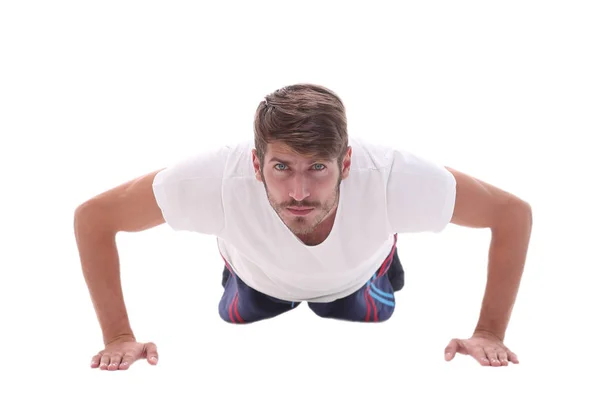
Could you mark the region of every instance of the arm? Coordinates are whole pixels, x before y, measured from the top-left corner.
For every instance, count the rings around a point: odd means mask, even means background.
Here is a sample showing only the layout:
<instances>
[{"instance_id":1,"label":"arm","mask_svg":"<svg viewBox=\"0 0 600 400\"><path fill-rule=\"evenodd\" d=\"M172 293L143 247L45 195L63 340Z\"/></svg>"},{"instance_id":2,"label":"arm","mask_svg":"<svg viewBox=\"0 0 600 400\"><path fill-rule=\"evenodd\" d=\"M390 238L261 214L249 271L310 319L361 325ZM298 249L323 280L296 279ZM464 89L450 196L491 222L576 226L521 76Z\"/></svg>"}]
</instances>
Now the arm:
<instances>
[{"instance_id":1,"label":"arm","mask_svg":"<svg viewBox=\"0 0 600 400\"><path fill-rule=\"evenodd\" d=\"M74 231L83 272L102 331L105 345L123 338L135 338L130 326L124 302L120 279L119 260L115 239L118 231L135 232L145 230L165 222L160 209L155 200L152 187L153 179L159 170L120 185L85 202L76 209L74 217Z\"/></svg>"},{"instance_id":2,"label":"arm","mask_svg":"<svg viewBox=\"0 0 600 400\"><path fill-rule=\"evenodd\" d=\"M530 205L514 195L453 169L446 167L455 176L457 189L455 207L451 222L461 226L480 228L490 228L492 236L489 251L487 281L480 316L474 331L491 334L503 341L519 286L526 259L532 226L532 213Z\"/></svg>"}]
</instances>

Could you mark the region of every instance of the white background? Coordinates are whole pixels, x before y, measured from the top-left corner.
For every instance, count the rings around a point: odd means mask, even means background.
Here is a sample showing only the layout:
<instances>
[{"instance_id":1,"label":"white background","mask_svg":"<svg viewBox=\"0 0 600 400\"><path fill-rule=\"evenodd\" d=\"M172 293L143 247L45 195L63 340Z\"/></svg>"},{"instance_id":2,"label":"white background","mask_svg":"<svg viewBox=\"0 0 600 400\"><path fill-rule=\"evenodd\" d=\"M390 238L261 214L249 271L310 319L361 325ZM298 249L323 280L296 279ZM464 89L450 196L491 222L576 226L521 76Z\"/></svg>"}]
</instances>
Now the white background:
<instances>
[{"instance_id":1,"label":"white background","mask_svg":"<svg viewBox=\"0 0 600 400\"><path fill-rule=\"evenodd\" d=\"M263 399L424 398L498 399L570 394L579 399L598 399L598 269L598 144L591 144L600 131L600 14L595 1L450 1L378 2L253 2L60 1L3 1L0 6L0 145L2 232L0 259L0 398L12 399L72 396L79 399L134 398L259 398ZM127 309L138 340L156 342L161 360L156 367L140 360L124 373L89 368L91 357L103 347L101 333L81 271L72 225L75 207L96 194L206 148L251 137L254 111L264 95L282 86L302 82L319 83L337 92L346 103L350 134L403 148L470 174L520 196L533 206L534 225L524 276L504 343L520 357L521 364L498 368L480 366L473 358L461 355L446 363L442 352L452 337L468 338L477 322L486 276L489 231L450 226L441 234L402 235L398 250L406 271L406 288L397 294L398 307L391 321L379 325L338 322L318 318L305 306L272 320L245 326L225 324L217 314L222 266L214 237L174 232L164 225L141 233L120 233L117 240Z\"/></svg>"}]
</instances>

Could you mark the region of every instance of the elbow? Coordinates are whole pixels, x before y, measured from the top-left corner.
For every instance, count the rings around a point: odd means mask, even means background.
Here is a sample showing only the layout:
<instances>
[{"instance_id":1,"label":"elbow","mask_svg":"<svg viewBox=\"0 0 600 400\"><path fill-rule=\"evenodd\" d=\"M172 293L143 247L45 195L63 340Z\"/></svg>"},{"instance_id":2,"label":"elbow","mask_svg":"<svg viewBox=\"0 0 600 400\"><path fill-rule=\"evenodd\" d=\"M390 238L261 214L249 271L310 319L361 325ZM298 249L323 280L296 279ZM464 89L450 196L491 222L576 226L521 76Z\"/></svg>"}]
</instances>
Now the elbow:
<instances>
[{"instance_id":1,"label":"elbow","mask_svg":"<svg viewBox=\"0 0 600 400\"><path fill-rule=\"evenodd\" d=\"M100 213L100 208L97 202L92 200L89 200L76 207L74 214L74 220L75 224L87 221L96 216Z\"/></svg>"},{"instance_id":2,"label":"elbow","mask_svg":"<svg viewBox=\"0 0 600 400\"><path fill-rule=\"evenodd\" d=\"M511 230L518 226L525 228L530 231L533 224L533 213L531 204L519 198L513 198L512 200L506 203L497 221L496 226L491 230L502 230L507 229Z\"/></svg>"},{"instance_id":3,"label":"elbow","mask_svg":"<svg viewBox=\"0 0 600 400\"><path fill-rule=\"evenodd\" d=\"M106 231L107 228L105 215L101 206L97 201L90 200L81 204L75 209L73 219L73 225L76 236L84 234L97 233Z\"/></svg>"},{"instance_id":4,"label":"elbow","mask_svg":"<svg viewBox=\"0 0 600 400\"><path fill-rule=\"evenodd\" d=\"M525 222L530 227L532 226L533 222L532 209L531 204L526 201L522 200L519 200L515 206L516 210L518 211L514 211L519 214L519 219Z\"/></svg>"}]
</instances>

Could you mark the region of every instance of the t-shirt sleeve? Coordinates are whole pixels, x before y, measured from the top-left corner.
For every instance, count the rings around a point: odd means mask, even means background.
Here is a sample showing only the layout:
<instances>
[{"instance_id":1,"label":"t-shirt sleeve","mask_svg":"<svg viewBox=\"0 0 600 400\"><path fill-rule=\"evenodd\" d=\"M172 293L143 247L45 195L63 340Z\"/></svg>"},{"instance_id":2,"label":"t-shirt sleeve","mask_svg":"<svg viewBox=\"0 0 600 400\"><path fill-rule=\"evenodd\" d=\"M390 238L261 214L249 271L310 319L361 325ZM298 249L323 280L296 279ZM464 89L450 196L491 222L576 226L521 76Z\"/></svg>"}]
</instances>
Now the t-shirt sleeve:
<instances>
[{"instance_id":1,"label":"t-shirt sleeve","mask_svg":"<svg viewBox=\"0 0 600 400\"><path fill-rule=\"evenodd\" d=\"M392 164L390 168L387 185L387 207L389 222L393 231L400 233L431 232L441 232L451 220L454 209L456 192L456 182L454 176L445 167L406 151L392 150Z\"/></svg>"},{"instance_id":2,"label":"t-shirt sleeve","mask_svg":"<svg viewBox=\"0 0 600 400\"><path fill-rule=\"evenodd\" d=\"M182 160L157 173L153 183L153 191L166 223L173 229L177 231L189 231L217 235L224 226L224 212L222 198L222 186L224 170L230 150L227 146L217 149L200 153Z\"/></svg>"}]
</instances>

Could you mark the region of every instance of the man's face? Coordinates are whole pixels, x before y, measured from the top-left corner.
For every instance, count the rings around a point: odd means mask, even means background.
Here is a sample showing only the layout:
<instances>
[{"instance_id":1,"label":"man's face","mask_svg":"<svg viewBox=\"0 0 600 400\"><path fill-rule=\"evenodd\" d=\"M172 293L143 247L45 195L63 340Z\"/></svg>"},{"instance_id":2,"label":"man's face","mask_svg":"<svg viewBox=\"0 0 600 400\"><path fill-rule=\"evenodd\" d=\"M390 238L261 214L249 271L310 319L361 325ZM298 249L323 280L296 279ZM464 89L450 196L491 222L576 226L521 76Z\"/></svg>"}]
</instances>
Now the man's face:
<instances>
[{"instance_id":1,"label":"man's face","mask_svg":"<svg viewBox=\"0 0 600 400\"><path fill-rule=\"evenodd\" d=\"M296 235L309 235L327 218L332 215L338 204L340 182L348 176L350 165L351 147L343 160L341 174L336 160L329 160L315 159L293 153L289 147L283 144L277 142L268 144L262 171L260 167L260 162L255 150L253 150L253 162L257 180L263 182L270 203L286 226Z\"/></svg>"}]
</instances>

